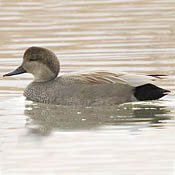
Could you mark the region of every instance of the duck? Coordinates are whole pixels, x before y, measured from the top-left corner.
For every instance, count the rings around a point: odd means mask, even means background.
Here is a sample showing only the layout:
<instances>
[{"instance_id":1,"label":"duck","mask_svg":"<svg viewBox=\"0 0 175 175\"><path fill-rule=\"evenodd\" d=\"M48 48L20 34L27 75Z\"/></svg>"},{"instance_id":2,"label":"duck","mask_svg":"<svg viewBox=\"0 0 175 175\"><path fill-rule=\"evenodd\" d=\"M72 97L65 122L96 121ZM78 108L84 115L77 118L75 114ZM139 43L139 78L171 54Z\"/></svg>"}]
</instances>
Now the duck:
<instances>
[{"instance_id":1,"label":"duck","mask_svg":"<svg viewBox=\"0 0 175 175\"><path fill-rule=\"evenodd\" d=\"M47 48L32 46L24 52L22 64L18 68L11 72L3 75L4 77L18 75L18 74L29 73L34 76L34 80L28 85L24 91L24 96L29 100L36 102L49 104L62 105L81 105L85 106L104 105L113 105L125 103L135 101L139 101L156 100L168 94L171 91L161 88L153 83L163 75L148 75L138 74L123 72L113 72L106 70L92 70L75 72L59 75L60 69L60 63L55 53L48 49Z\"/></svg>"}]
</instances>

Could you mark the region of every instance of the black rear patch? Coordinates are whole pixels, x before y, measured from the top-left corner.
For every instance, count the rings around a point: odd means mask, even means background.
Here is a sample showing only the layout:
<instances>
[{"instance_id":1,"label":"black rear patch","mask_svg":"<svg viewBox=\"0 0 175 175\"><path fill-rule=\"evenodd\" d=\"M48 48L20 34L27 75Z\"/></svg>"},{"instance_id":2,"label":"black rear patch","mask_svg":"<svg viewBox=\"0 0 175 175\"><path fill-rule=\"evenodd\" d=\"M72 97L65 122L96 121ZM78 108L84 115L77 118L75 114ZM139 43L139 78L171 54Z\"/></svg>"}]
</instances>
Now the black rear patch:
<instances>
[{"instance_id":1,"label":"black rear patch","mask_svg":"<svg viewBox=\"0 0 175 175\"><path fill-rule=\"evenodd\" d=\"M168 90L166 90L158 87L152 84L144 84L146 85L139 86L134 89L134 95L137 99L138 100L142 101L147 100L155 100L160 98L168 94L168 92L171 92Z\"/></svg>"}]
</instances>

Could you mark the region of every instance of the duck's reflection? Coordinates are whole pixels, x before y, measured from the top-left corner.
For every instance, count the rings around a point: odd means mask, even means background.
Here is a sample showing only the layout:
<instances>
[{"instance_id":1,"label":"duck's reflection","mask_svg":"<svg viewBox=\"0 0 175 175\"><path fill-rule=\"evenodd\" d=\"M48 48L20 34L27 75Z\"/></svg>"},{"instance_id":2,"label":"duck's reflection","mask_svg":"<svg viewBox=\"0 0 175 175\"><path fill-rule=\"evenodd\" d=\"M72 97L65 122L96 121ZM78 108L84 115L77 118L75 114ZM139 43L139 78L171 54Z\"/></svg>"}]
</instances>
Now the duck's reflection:
<instances>
[{"instance_id":1,"label":"duck's reflection","mask_svg":"<svg viewBox=\"0 0 175 175\"><path fill-rule=\"evenodd\" d=\"M84 131L97 130L101 129L110 128L110 126L115 126L117 130L122 127L126 129L136 126L142 128L146 126L157 126L162 127L161 122L162 121L169 118L168 116L169 110L162 106L137 104L133 105L134 104L128 104L120 106L107 106L86 108L82 107L67 107L61 106L32 103L32 104L26 106L25 113L29 118L27 123L27 127L29 130L29 134L32 134L40 136L45 136L50 135L52 131L56 130L61 131Z\"/></svg>"}]
</instances>

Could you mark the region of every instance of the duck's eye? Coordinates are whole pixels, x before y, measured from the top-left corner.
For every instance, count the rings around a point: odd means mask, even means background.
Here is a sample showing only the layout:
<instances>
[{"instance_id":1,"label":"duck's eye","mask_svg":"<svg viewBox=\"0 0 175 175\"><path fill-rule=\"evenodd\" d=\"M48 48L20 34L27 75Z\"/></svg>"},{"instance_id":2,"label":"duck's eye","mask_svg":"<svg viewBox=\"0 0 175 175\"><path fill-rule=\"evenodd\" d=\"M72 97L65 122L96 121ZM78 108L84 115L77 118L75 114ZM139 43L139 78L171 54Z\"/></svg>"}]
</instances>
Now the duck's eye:
<instances>
[{"instance_id":1,"label":"duck's eye","mask_svg":"<svg viewBox=\"0 0 175 175\"><path fill-rule=\"evenodd\" d=\"M30 61L36 61L36 60L32 58L30 59L28 60Z\"/></svg>"}]
</instances>

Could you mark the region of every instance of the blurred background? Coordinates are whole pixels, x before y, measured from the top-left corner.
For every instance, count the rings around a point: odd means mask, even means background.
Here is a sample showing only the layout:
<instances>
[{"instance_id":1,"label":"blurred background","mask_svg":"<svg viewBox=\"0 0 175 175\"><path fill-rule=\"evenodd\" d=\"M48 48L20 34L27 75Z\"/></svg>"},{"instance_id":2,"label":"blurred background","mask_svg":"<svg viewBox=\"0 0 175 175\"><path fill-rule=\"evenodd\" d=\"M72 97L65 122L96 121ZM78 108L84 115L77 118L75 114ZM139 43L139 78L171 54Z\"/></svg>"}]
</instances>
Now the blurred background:
<instances>
[{"instance_id":1,"label":"blurred background","mask_svg":"<svg viewBox=\"0 0 175 175\"><path fill-rule=\"evenodd\" d=\"M94 68L140 73L151 74L165 74L169 76L158 84L162 87L174 91L175 87L175 5L175 0L75 0L28 0L24 1L18 0L0 0L0 7L0 93L0 140L1 144L0 151L1 156L0 163L0 174L7 175L20 175L33 174L52 175L56 174L67 175L79 174L96 175L112 175L116 174L125 175L148 174L171 175L175 174L175 143L173 134L175 133L174 107L175 98L173 94L166 97L159 101L126 104L112 107L94 107L88 108L47 105L26 101L22 94L25 88L32 80L32 76L27 74L3 78L3 74L12 70L21 64L24 51L30 46L40 46L48 48L56 53L61 63L61 74L68 72Z\"/></svg>"}]
</instances>

